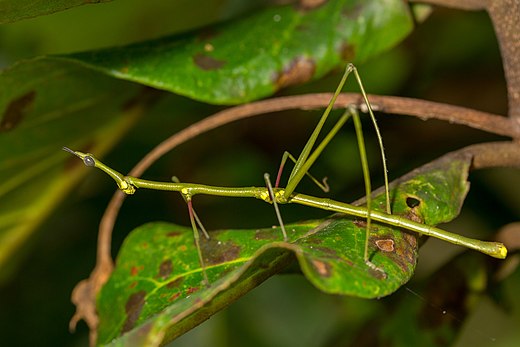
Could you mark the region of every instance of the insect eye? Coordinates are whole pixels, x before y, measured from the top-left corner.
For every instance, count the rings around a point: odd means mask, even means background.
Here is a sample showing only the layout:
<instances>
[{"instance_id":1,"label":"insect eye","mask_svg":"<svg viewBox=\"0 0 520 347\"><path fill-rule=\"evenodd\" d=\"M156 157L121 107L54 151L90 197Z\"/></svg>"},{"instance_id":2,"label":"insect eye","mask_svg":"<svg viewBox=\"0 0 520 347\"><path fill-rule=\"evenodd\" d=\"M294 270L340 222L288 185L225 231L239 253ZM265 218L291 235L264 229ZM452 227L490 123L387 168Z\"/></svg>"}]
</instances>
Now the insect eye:
<instances>
[{"instance_id":1,"label":"insect eye","mask_svg":"<svg viewBox=\"0 0 520 347\"><path fill-rule=\"evenodd\" d=\"M95 160L90 156L85 156L84 159L84 164L89 167L94 167L95 165Z\"/></svg>"}]
</instances>

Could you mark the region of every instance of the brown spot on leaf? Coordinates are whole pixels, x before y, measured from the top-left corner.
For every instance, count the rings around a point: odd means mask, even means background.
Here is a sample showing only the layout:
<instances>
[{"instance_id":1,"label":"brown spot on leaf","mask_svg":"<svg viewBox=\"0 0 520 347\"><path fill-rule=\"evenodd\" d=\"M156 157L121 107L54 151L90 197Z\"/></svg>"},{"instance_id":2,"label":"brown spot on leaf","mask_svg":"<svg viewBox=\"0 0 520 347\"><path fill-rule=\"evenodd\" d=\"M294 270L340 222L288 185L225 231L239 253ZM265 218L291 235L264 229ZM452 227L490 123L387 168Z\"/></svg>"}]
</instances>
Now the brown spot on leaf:
<instances>
[{"instance_id":1,"label":"brown spot on leaf","mask_svg":"<svg viewBox=\"0 0 520 347\"><path fill-rule=\"evenodd\" d=\"M355 56L355 47L347 43L343 43L340 48L340 55L343 61L351 62L354 60Z\"/></svg>"},{"instance_id":2,"label":"brown spot on leaf","mask_svg":"<svg viewBox=\"0 0 520 347\"><path fill-rule=\"evenodd\" d=\"M143 242L141 245L141 246L143 249L147 249L149 246L150 245L146 242Z\"/></svg>"},{"instance_id":3,"label":"brown spot on leaf","mask_svg":"<svg viewBox=\"0 0 520 347\"><path fill-rule=\"evenodd\" d=\"M403 236L404 242L403 246L398 249L398 255L408 266L416 263L417 259L416 260L418 246L417 239L417 235L413 234L403 231Z\"/></svg>"},{"instance_id":4,"label":"brown spot on leaf","mask_svg":"<svg viewBox=\"0 0 520 347\"><path fill-rule=\"evenodd\" d=\"M413 235L409 233L404 233L403 236L405 240L413 250L414 249L417 247L417 239L416 235Z\"/></svg>"},{"instance_id":5,"label":"brown spot on leaf","mask_svg":"<svg viewBox=\"0 0 520 347\"><path fill-rule=\"evenodd\" d=\"M131 330L135 325L135 324L138 319L145 302L146 292L144 291L139 291L129 296L125 308L127 317L125 321L122 329L121 334Z\"/></svg>"},{"instance_id":6,"label":"brown spot on leaf","mask_svg":"<svg viewBox=\"0 0 520 347\"><path fill-rule=\"evenodd\" d=\"M279 232L274 233L273 229L260 229L255 231L254 238L256 240L277 240L280 236L279 237Z\"/></svg>"},{"instance_id":7,"label":"brown spot on leaf","mask_svg":"<svg viewBox=\"0 0 520 347\"><path fill-rule=\"evenodd\" d=\"M330 264L327 263L316 259L312 259L312 264L320 276L325 277L330 277L331 275L331 268Z\"/></svg>"},{"instance_id":8,"label":"brown spot on leaf","mask_svg":"<svg viewBox=\"0 0 520 347\"><path fill-rule=\"evenodd\" d=\"M231 241L220 241L215 237L209 239L201 238L201 249L204 256L206 265L214 265L223 263L234 260L240 255L241 247L233 242Z\"/></svg>"},{"instance_id":9,"label":"brown spot on leaf","mask_svg":"<svg viewBox=\"0 0 520 347\"><path fill-rule=\"evenodd\" d=\"M355 225L360 228L366 228L367 226L367 224L365 220L355 220L353 221L354 225Z\"/></svg>"},{"instance_id":10,"label":"brown spot on leaf","mask_svg":"<svg viewBox=\"0 0 520 347\"><path fill-rule=\"evenodd\" d=\"M176 237L181 235L181 232L177 231L173 231L169 232L165 235L168 237Z\"/></svg>"},{"instance_id":11,"label":"brown spot on leaf","mask_svg":"<svg viewBox=\"0 0 520 347\"><path fill-rule=\"evenodd\" d=\"M177 292L173 294L168 298L169 303L170 302L175 301L176 299L180 297L181 293L179 292Z\"/></svg>"},{"instance_id":12,"label":"brown spot on leaf","mask_svg":"<svg viewBox=\"0 0 520 347\"><path fill-rule=\"evenodd\" d=\"M167 259L162 262L159 267L159 272L156 277L156 278L164 280L165 279L169 277L173 269L173 265L171 260L169 259Z\"/></svg>"},{"instance_id":13,"label":"brown spot on leaf","mask_svg":"<svg viewBox=\"0 0 520 347\"><path fill-rule=\"evenodd\" d=\"M395 244L393 239L380 239L375 241L376 246L382 251L385 252L393 252L395 249Z\"/></svg>"},{"instance_id":14,"label":"brown spot on leaf","mask_svg":"<svg viewBox=\"0 0 520 347\"><path fill-rule=\"evenodd\" d=\"M170 289L175 288L179 288L181 284L184 280L184 277L180 277L167 283L166 287Z\"/></svg>"},{"instance_id":15,"label":"brown spot on leaf","mask_svg":"<svg viewBox=\"0 0 520 347\"><path fill-rule=\"evenodd\" d=\"M216 59L207 55L203 53L197 53L193 58L194 63L203 70L215 70L220 68L226 64L226 61Z\"/></svg>"},{"instance_id":16,"label":"brown spot on leaf","mask_svg":"<svg viewBox=\"0 0 520 347\"><path fill-rule=\"evenodd\" d=\"M387 279L388 275L383 270L370 267L367 266L367 268L371 276L374 277L379 280L383 280Z\"/></svg>"},{"instance_id":17,"label":"brown spot on leaf","mask_svg":"<svg viewBox=\"0 0 520 347\"><path fill-rule=\"evenodd\" d=\"M36 91L31 91L11 101L4 112L2 119L0 123L0 132L5 132L9 131L13 129L22 121L25 116L30 110L34 102L36 95Z\"/></svg>"},{"instance_id":18,"label":"brown spot on leaf","mask_svg":"<svg viewBox=\"0 0 520 347\"><path fill-rule=\"evenodd\" d=\"M298 57L292 61L290 65L282 72L276 76L276 86L279 88L283 88L288 86L300 84L306 82L310 80L314 74L316 66L314 61L308 58L302 57Z\"/></svg>"},{"instance_id":19,"label":"brown spot on leaf","mask_svg":"<svg viewBox=\"0 0 520 347\"><path fill-rule=\"evenodd\" d=\"M138 273L144 269L144 266L140 265L142 266L132 266L130 270L130 272L131 276L135 276L139 274Z\"/></svg>"},{"instance_id":20,"label":"brown spot on leaf","mask_svg":"<svg viewBox=\"0 0 520 347\"><path fill-rule=\"evenodd\" d=\"M189 287L186 291L186 295L189 295L196 292L201 288L198 287Z\"/></svg>"},{"instance_id":21,"label":"brown spot on leaf","mask_svg":"<svg viewBox=\"0 0 520 347\"><path fill-rule=\"evenodd\" d=\"M424 222L423 218L419 215L419 212L417 208L412 208L408 210L408 212L403 216L406 218L415 222L420 223L424 223Z\"/></svg>"},{"instance_id":22,"label":"brown spot on leaf","mask_svg":"<svg viewBox=\"0 0 520 347\"><path fill-rule=\"evenodd\" d=\"M136 281L132 282L129 286L130 290L131 289L135 288L138 283L139 282Z\"/></svg>"},{"instance_id":23,"label":"brown spot on leaf","mask_svg":"<svg viewBox=\"0 0 520 347\"><path fill-rule=\"evenodd\" d=\"M407 196L405 202L408 208L409 208L404 217L415 222L420 223L424 223L424 219L421 216L421 210L420 212L421 205L421 201L420 199L413 196Z\"/></svg>"},{"instance_id":24,"label":"brown spot on leaf","mask_svg":"<svg viewBox=\"0 0 520 347\"><path fill-rule=\"evenodd\" d=\"M416 261L416 257L417 243L415 236L410 234L406 231L402 231L402 239L394 240L394 251L387 254L395 264L397 264L402 272L408 272L411 267L415 265ZM387 239L391 238L387 236L379 239L380 240ZM374 242L377 244L377 241Z\"/></svg>"},{"instance_id":25,"label":"brown spot on leaf","mask_svg":"<svg viewBox=\"0 0 520 347\"><path fill-rule=\"evenodd\" d=\"M183 252L187 250L187 246L186 245L182 245L177 248L181 251L183 251Z\"/></svg>"}]
</instances>

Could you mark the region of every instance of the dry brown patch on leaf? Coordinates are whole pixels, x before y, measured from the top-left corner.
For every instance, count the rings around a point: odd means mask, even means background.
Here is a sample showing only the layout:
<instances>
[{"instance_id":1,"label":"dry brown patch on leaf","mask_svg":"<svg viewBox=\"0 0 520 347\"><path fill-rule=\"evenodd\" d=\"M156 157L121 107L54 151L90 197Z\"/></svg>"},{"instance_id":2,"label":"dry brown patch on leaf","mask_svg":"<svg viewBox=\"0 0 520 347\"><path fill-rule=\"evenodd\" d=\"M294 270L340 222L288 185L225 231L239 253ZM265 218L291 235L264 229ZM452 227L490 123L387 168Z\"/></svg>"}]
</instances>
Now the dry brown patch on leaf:
<instances>
[{"instance_id":1,"label":"dry brown patch on leaf","mask_svg":"<svg viewBox=\"0 0 520 347\"><path fill-rule=\"evenodd\" d=\"M156 278L164 280L165 279L169 277L173 270L173 264L171 260L169 259L167 259L162 262L159 267L159 271L156 277Z\"/></svg>"},{"instance_id":2,"label":"dry brown patch on leaf","mask_svg":"<svg viewBox=\"0 0 520 347\"><path fill-rule=\"evenodd\" d=\"M375 241L376 246L382 251L385 252L393 252L395 249L395 243L393 239L380 239Z\"/></svg>"},{"instance_id":3,"label":"dry brown patch on leaf","mask_svg":"<svg viewBox=\"0 0 520 347\"><path fill-rule=\"evenodd\" d=\"M325 277L330 277L331 275L331 267L328 263L315 259L311 260L312 264L320 276Z\"/></svg>"},{"instance_id":4,"label":"dry brown patch on leaf","mask_svg":"<svg viewBox=\"0 0 520 347\"><path fill-rule=\"evenodd\" d=\"M282 88L303 83L309 81L313 76L315 71L316 65L314 61L308 58L304 57L298 57L291 62L288 67L284 69L281 73L277 75L275 83L278 88Z\"/></svg>"},{"instance_id":5,"label":"dry brown patch on leaf","mask_svg":"<svg viewBox=\"0 0 520 347\"><path fill-rule=\"evenodd\" d=\"M193 58L193 62L200 68L203 70L209 71L210 70L214 70L218 69L222 67L226 64L226 61L216 59L202 53L197 53Z\"/></svg>"},{"instance_id":6,"label":"dry brown patch on leaf","mask_svg":"<svg viewBox=\"0 0 520 347\"><path fill-rule=\"evenodd\" d=\"M146 292L142 290L132 294L128 299L126 304L125 309L127 316L122 329L121 333L129 331L134 327L138 319L145 302Z\"/></svg>"},{"instance_id":7,"label":"dry brown patch on leaf","mask_svg":"<svg viewBox=\"0 0 520 347\"><path fill-rule=\"evenodd\" d=\"M31 91L11 101L4 112L2 119L0 123L0 132L6 132L11 130L18 126L25 116L30 110L34 102L36 95L36 91Z\"/></svg>"}]
</instances>

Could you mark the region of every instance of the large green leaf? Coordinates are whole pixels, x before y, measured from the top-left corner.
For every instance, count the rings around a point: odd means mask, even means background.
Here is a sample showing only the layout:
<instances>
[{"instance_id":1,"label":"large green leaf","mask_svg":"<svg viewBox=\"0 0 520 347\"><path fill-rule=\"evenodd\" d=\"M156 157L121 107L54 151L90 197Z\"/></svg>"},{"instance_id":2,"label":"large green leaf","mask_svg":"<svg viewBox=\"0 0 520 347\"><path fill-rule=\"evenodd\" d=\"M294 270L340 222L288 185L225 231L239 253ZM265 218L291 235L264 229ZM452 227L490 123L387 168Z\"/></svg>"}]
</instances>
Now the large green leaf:
<instances>
[{"instance_id":1,"label":"large green leaf","mask_svg":"<svg viewBox=\"0 0 520 347\"><path fill-rule=\"evenodd\" d=\"M71 65L64 65L42 59L16 65L0 75L0 84L4 87L0 96L0 109L4 109L0 127L0 195L2 203L0 207L0 278L4 278L14 264L18 249L30 236L32 231L52 209L56 202L78 181L84 170L60 150L65 145L106 152L134 122L142 110L142 103L146 98L137 85L132 85Z\"/></svg>"},{"instance_id":2,"label":"large green leaf","mask_svg":"<svg viewBox=\"0 0 520 347\"><path fill-rule=\"evenodd\" d=\"M279 88L306 80L296 77L303 63L312 61L312 77L319 77L339 64L344 53L348 51L361 60L395 44L411 30L411 20L406 6L400 0L345 1L334 0L313 11L304 11L291 6L268 9L248 18L213 29L213 35L194 33L181 37L176 36L126 47L59 57L44 57L20 62L0 74L0 199L6 203L0 204L0 278L5 277L5 273L14 263L11 258L39 224L85 171L67 165L67 156L59 150L64 145L79 149L87 149L99 155L108 150L132 124L136 116L155 93L112 77L116 77L165 89L213 103L229 103L242 102L271 94ZM226 63L218 69L208 68L216 60L225 59Z\"/></svg>"},{"instance_id":3,"label":"large green leaf","mask_svg":"<svg viewBox=\"0 0 520 347\"><path fill-rule=\"evenodd\" d=\"M273 7L246 18L200 32L170 37L125 47L71 55L63 58L81 63L116 77L142 83L153 87L170 91L209 103L222 104L237 104L271 95L281 88L321 77L346 60L358 62L392 47L412 30L412 21L407 5L399 0L330 0L324 5L312 11L306 11L294 6Z\"/></svg>"},{"instance_id":4,"label":"large green leaf","mask_svg":"<svg viewBox=\"0 0 520 347\"><path fill-rule=\"evenodd\" d=\"M55 0L51 1L47 0L0 0L0 24L14 22L23 19L30 18L53 13L77 6L93 3L110 1L112 0L99 0L95 1L75 0Z\"/></svg>"},{"instance_id":5,"label":"large green leaf","mask_svg":"<svg viewBox=\"0 0 520 347\"><path fill-rule=\"evenodd\" d=\"M323 292L367 298L378 298L392 293L409 280L415 268L418 250L416 235L377 224L372 229L369 242L372 261L385 272L370 269L364 262L365 222L341 214L327 219L288 225L290 242L282 242L279 228L251 230L229 230L212 232L210 239L203 241L201 245L211 286L205 286L191 229L167 223L150 223L136 229L126 239L118 256L115 272L99 294L98 311L100 317L99 343L104 344L112 341L117 345L139 345L154 346L177 337L288 265L295 255L305 276ZM414 172L403 182L397 183L392 191L394 213L433 224L449 221L458 214L469 187L466 180L470 159L464 158L456 161L442 161ZM379 195L375 201L378 206L384 198Z\"/></svg>"}]
</instances>

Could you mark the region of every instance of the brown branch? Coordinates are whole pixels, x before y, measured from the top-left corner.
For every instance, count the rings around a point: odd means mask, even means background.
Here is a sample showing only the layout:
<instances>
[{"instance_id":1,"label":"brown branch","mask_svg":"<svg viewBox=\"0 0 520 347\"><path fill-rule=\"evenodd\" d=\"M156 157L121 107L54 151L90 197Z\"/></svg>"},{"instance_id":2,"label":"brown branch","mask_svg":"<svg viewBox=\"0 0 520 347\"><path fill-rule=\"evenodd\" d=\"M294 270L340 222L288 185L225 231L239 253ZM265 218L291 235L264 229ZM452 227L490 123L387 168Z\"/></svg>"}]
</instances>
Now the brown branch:
<instances>
[{"instance_id":1,"label":"brown branch","mask_svg":"<svg viewBox=\"0 0 520 347\"><path fill-rule=\"evenodd\" d=\"M520 167L520 144L516 142L494 142L492 143L485 143L468 146L461 150L473 156L472 169L481 169L499 167Z\"/></svg>"},{"instance_id":2,"label":"brown branch","mask_svg":"<svg viewBox=\"0 0 520 347\"><path fill-rule=\"evenodd\" d=\"M517 129L520 128L520 0L495 0L489 2L487 10L492 20L501 50L505 75L507 83L509 110L509 116L515 119Z\"/></svg>"}]
</instances>

